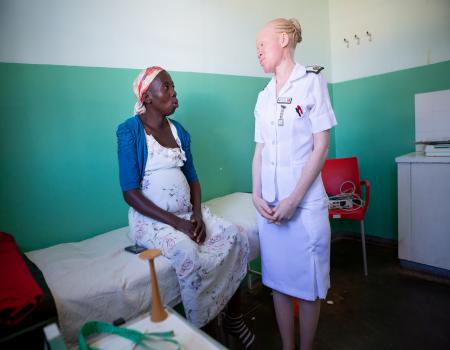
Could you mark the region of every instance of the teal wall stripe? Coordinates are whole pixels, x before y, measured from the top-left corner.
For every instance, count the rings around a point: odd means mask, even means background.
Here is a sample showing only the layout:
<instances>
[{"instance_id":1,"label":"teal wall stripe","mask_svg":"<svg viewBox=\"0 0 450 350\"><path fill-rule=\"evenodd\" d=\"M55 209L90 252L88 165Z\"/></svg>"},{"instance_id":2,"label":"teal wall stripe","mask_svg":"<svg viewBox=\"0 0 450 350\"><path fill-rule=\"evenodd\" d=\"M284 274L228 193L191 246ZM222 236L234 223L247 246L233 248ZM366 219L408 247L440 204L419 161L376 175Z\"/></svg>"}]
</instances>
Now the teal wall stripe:
<instances>
[{"instance_id":1,"label":"teal wall stripe","mask_svg":"<svg viewBox=\"0 0 450 350\"><path fill-rule=\"evenodd\" d=\"M118 188L115 146L115 125L126 115L133 100L127 86L118 82L130 81L134 75L132 71L57 66L6 64L0 64L0 73L2 79L0 101L2 116L2 126L0 132L2 174L0 184L0 196L2 203L0 214L1 230L12 233L22 248L26 250L44 247L52 244L82 239L94 234L121 226L126 222L126 207L122 202Z\"/></svg>"},{"instance_id":2,"label":"teal wall stripe","mask_svg":"<svg viewBox=\"0 0 450 350\"><path fill-rule=\"evenodd\" d=\"M0 144L1 175L0 180L0 230L12 233L23 250L37 249L58 243L81 240L127 224L127 207L123 201L118 182L115 130L118 124L130 115L135 102L131 87L138 70L41 65L11 64L1 63L0 68L1 83L0 104L1 113ZM204 200L231 192L251 190L251 160L254 148L253 137L254 120L253 111L258 92L266 85L268 79L223 75L173 72L173 76L180 101L180 107L174 117L182 122L191 134L194 159L201 180Z\"/></svg>"},{"instance_id":3,"label":"teal wall stripe","mask_svg":"<svg viewBox=\"0 0 450 350\"><path fill-rule=\"evenodd\" d=\"M450 61L361 79L332 84L332 92L335 112L337 116L339 125L335 129L337 157L357 156L360 164L361 177L371 181L371 200L367 215L366 226L366 233L387 238L397 239L397 172L395 157L415 151L415 94L446 89L450 89ZM333 224L335 229L349 229L359 232L359 224L349 222L344 224Z\"/></svg>"},{"instance_id":4,"label":"teal wall stripe","mask_svg":"<svg viewBox=\"0 0 450 350\"><path fill-rule=\"evenodd\" d=\"M23 250L36 249L63 242L78 241L127 224L127 207L123 201L118 184L115 131L118 124L130 115L135 100L130 87L138 70L0 63L1 84L0 105L2 115L0 133L0 161L2 172L0 180L0 230L13 233ZM251 160L253 152L253 110L257 95L267 82L267 78L262 78L209 74L172 72L180 100L180 107L175 116L191 133L194 158L202 184L204 200L231 192L251 190ZM345 147L355 147L355 153L359 152L359 144L347 144L346 137L351 119L341 101L346 83L328 85L340 126L332 132L330 157L337 156L336 147L344 154Z\"/></svg>"}]
</instances>

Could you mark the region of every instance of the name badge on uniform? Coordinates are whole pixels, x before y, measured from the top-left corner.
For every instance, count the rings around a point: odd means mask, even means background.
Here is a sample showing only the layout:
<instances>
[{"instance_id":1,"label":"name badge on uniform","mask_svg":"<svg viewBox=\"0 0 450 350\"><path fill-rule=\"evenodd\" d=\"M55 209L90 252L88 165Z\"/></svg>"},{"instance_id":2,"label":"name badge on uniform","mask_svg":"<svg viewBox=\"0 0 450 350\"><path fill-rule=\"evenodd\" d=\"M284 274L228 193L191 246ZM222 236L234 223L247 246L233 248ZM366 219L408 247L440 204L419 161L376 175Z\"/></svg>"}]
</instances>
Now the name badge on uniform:
<instances>
[{"instance_id":1,"label":"name badge on uniform","mask_svg":"<svg viewBox=\"0 0 450 350\"><path fill-rule=\"evenodd\" d=\"M292 98L290 97L278 97L277 99L277 103L280 104L291 104L292 100Z\"/></svg>"}]
</instances>

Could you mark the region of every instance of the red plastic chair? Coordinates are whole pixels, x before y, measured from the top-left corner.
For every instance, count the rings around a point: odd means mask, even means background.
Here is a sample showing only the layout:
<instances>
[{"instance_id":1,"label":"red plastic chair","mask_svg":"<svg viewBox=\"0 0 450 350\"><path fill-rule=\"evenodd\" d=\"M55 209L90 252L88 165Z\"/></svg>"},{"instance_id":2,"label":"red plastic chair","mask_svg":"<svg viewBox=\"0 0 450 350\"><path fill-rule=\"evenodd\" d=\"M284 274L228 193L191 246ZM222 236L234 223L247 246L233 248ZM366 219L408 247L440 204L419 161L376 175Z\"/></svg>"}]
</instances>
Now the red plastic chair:
<instances>
[{"instance_id":1,"label":"red plastic chair","mask_svg":"<svg viewBox=\"0 0 450 350\"><path fill-rule=\"evenodd\" d=\"M370 198L370 184L368 180L360 180L357 157L350 157L348 158L343 158L327 159L322 170L322 177L325 189L329 196L334 196L351 189L358 196L364 200L364 204L361 206L355 204L349 209L329 209L329 219L347 219L360 221L364 271L365 276L368 276L367 267L367 262L365 240L364 217L368 207ZM365 194L363 198L361 191L361 186L365 186Z\"/></svg>"}]
</instances>

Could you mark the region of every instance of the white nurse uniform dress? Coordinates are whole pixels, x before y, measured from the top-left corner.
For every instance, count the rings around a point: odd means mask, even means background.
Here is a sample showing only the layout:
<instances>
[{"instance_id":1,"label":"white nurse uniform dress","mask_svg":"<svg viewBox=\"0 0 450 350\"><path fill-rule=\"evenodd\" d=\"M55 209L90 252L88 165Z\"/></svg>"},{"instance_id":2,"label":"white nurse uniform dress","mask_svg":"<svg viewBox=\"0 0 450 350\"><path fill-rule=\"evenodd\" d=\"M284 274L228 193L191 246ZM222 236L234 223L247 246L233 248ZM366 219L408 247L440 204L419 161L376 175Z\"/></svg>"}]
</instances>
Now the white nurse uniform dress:
<instances>
[{"instance_id":1,"label":"white nurse uniform dress","mask_svg":"<svg viewBox=\"0 0 450 350\"><path fill-rule=\"evenodd\" d=\"M262 184L262 197L270 205L274 205L291 194L301 176L303 168L313 151L313 134L330 129L337 124L328 93L326 80L317 68L308 69L297 63L288 80L277 97L276 82L274 77L259 95L255 109L255 142L264 144L262 155L261 180ZM263 284L279 292L298 298L308 300L325 299L330 284L329 277L330 243L330 228L328 216L328 200L319 174L305 195L293 217L279 225L268 223L266 219L258 214L258 223L260 238Z\"/></svg>"}]
</instances>

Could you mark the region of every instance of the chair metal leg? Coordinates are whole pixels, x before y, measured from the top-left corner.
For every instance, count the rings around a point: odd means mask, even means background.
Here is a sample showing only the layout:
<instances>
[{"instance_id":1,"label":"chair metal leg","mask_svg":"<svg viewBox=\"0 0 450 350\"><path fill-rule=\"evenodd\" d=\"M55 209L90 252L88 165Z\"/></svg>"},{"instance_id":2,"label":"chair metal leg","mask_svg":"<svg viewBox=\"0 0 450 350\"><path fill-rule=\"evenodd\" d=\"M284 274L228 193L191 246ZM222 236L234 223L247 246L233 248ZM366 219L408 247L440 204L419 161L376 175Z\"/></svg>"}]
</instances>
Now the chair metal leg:
<instances>
[{"instance_id":1,"label":"chair metal leg","mask_svg":"<svg viewBox=\"0 0 450 350\"><path fill-rule=\"evenodd\" d=\"M361 226L361 231L362 249L363 254L364 272L365 276L368 276L367 263L366 250L365 237L364 220L363 220L360 222Z\"/></svg>"}]
</instances>

